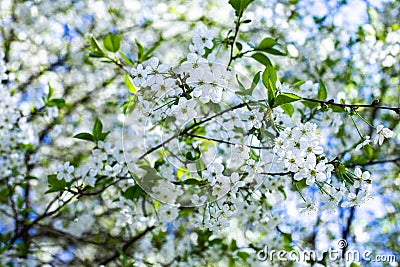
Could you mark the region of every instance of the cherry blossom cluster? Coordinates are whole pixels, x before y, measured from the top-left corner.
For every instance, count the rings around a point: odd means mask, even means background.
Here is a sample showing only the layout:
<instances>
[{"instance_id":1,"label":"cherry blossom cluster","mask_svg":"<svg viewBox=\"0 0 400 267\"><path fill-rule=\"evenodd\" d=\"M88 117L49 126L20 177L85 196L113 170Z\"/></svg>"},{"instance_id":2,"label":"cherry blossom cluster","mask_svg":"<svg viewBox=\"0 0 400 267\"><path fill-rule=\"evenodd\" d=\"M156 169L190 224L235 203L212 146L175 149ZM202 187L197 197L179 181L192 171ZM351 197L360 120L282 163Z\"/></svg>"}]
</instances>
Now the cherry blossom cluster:
<instances>
[{"instance_id":1,"label":"cherry blossom cluster","mask_svg":"<svg viewBox=\"0 0 400 267\"><path fill-rule=\"evenodd\" d=\"M321 138L317 128L316 124L308 122L304 124L300 124L292 129L288 127L281 132L279 136L275 141L276 145L274 149L278 156L278 160L283 162L286 170L295 173L293 178L297 181L305 179L307 185L313 185L317 182L323 183L329 179L333 170L333 165L328 163L326 158L322 156L324 152L324 150L320 143L321 143Z\"/></svg>"},{"instance_id":2,"label":"cherry blossom cluster","mask_svg":"<svg viewBox=\"0 0 400 267\"><path fill-rule=\"evenodd\" d=\"M123 153L123 149L112 145L108 142L99 141L96 147L92 150L91 154L88 158L88 162L80 166L80 170L77 174L75 168L68 161L63 164L58 166L57 173L57 179L63 179L67 182L71 182L76 178L80 178L82 182L84 182L90 186L94 187L98 179L104 177L110 177L115 178L119 176L125 177L128 173L128 169L126 165Z\"/></svg>"}]
</instances>

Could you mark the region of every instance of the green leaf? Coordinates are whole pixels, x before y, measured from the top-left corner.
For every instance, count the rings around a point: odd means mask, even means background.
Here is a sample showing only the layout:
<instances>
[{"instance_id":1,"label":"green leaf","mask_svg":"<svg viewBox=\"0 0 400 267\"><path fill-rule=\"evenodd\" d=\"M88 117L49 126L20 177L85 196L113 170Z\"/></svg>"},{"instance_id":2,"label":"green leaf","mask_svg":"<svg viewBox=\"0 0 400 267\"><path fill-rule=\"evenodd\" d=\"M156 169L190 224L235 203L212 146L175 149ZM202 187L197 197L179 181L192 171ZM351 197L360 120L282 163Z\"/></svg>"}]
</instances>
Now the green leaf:
<instances>
[{"instance_id":1,"label":"green leaf","mask_svg":"<svg viewBox=\"0 0 400 267\"><path fill-rule=\"evenodd\" d=\"M234 258L233 257L229 257L228 262L228 267L235 267L236 266L236 262Z\"/></svg>"},{"instance_id":2,"label":"green leaf","mask_svg":"<svg viewBox=\"0 0 400 267\"><path fill-rule=\"evenodd\" d=\"M261 53L256 53L250 56L257 61L265 66L272 66L272 64L269 58L265 55Z\"/></svg>"},{"instance_id":3,"label":"green leaf","mask_svg":"<svg viewBox=\"0 0 400 267\"><path fill-rule=\"evenodd\" d=\"M49 92L48 90L47 100L50 100L54 93L54 90L50 84L50 82L48 82Z\"/></svg>"},{"instance_id":4,"label":"green leaf","mask_svg":"<svg viewBox=\"0 0 400 267\"><path fill-rule=\"evenodd\" d=\"M186 153L186 159L194 161L200 158L201 156L201 152L199 148L197 147L192 151L194 151L194 155L192 155L192 153L190 151Z\"/></svg>"},{"instance_id":5,"label":"green leaf","mask_svg":"<svg viewBox=\"0 0 400 267\"><path fill-rule=\"evenodd\" d=\"M229 0L229 4L232 6L235 11L239 12L241 8L241 0Z\"/></svg>"},{"instance_id":6,"label":"green leaf","mask_svg":"<svg viewBox=\"0 0 400 267\"><path fill-rule=\"evenodd\" d=\"M259 161L260 157L259 154L258 156L254 149L250 149L250 153L248 154L250 154L250 158L256 161Z\"/></svg>"},{"instance_id":7,"label":"green leaf","mask_svg":"<svg viewBox=\"0 0 400 267\"><path fill-rule=\"evenodd\" d=\"M238 249L237 243L235 239L233 239L229 245L228 248L230 251L234 251Z\"/></svg>"},{"instance_id":8,"label":"green leaf","mask_svg":"<svg viewBox=\"0 0 400 267\"><path fill-rule=\"evenodd\" d=\"M277 77L276 72L273 66L266 66L266 67L262 75L262 79L263 83L267 90L268 94L268 104L272 107L274 104L276 93L276 83Z\"/></svg>"},{"instance_id":9,"label":"green leaf","mask_svg":"<svg viewBox=\"0 0 400 267\"><path fill-rule=\"evenodd\" d=\"M306 100L302 102L305 106L311 109L313 109L319 105L319 103Z\"/></svg>"},{"instance_id":10,"label":"green leaf","mask_svg":"<svg viewBox=\"0 0 400 267\"><path fill-rule=\"evenodd\" d=\"M242 14L244 10L248 7L249 4L255 0L229 0L229 3L237 13L238 14Z\"/></svg>"},{"instance_id":11,"label":"green leaf","mask_svg":"<svg viewBox=\"0 0 400 267\"><path fill-rule=\"evenodd\" d=\"M283 94L279 94L276 98L273 107L275 107L292 102L298 101L302 98L292 93L281 93Z\"/></svg>"},{"instance_id":12,"label":"green leaf","mask_svg":"<svg viewBox=\"0 0 400 267\"><path fill-rule=\"evenodd\" d=\"M53 175L48 175L48 183L50 187L50 189L45 192L45 194L49 193L56 192L64 190L67 186L67 184L65 180L63 179L61 180L57 179L57 175L55 174L51 174Z\"/></svg>"},{"instance_id":13,"label":"green leaf","mask_svg":"<svg viewBox=\"0 0 400 267\"><path fill-rule=\"evenodd\" d=\"M120 56L122 57L125 62L132 66L135 66L135 64L132 59L131 59L126 55L122 52L119 52Z\"/></svg>"},{"instance_id":14,"label":"green leaf","mask_svg":"<svg viewBox=\"0 0 400 267\"><path fill-rule=\"evenodd\" d=\"M254 49L257 50L262 51L267 53L269 54L281 56L286 56L287 54L279 50L272 48L265 48L263 49Z\"/></svg>"},{"instance_id":15,"label":"green leaf","mask_svg":"<svg viewBox=\"0 0 400 267\"><path fill-rule=\"evenodd\" d=\"M283 231L281 234L283 238L284 244L284 248L287 252L288 251L292 250L292 247L290 245L292 241L292 234L287 233L283 233Z\"/></svg>"},{"instance_id":16,"label":"green leaf","mask_svg":"<svg viewBox=\"0 0 400 267\"><path fill-rule=\"evenodd\" d=\"M108 33L104 39L103 42L104 47L109 51L114 53L118 51L120 49L121 41L120 36L116 34L110 33Z\"/></svg>"},{"instance_id":17,"label":"green leaf","mask_svg":"<svg viewBox=\"0 0 400 267\"><path fill-rule=\"evenodd\" d=\"M192 178L188 179L187 179L181 182L180 184L185 185L199 185L203 184L203 181L201 180L196 179Z\"/></svg>"},{"instance_id":18,"label":"green leaf","mask_svg":"<svg viewBox=\"0 0 400 267\"><path fill-rule=\"evenodd\" d=\"M240 82L238 75L236 75L236 79L238 83L239 87L241 91L245 91L246 89L244 85Z\"/></svg>"},{"instance_id":19,"label":"green leaf","mask_svg":"<svg viewBox=\"0 0 400 267\"><path fill-rule=\"evenodd\" d=\"M342 112L346 112L346 111L343 107L335 105L330 105L331 110L334 112L338 112L338 113Z\"/></svg>"},{"instance_id":20,"label":"green leaf","mask_svg":"<svg viewBox=\"0 0 400 267\"><path fill-rule=\"evenodd\" d=\"M100 140L101 140L102 134L102 130L103 126L101 121L97 118L96 119L92 130L92 134L94 138L94 139L96 142Z\"/></svg>"},{"instance_id":21,"label":"green leaf","mask_svg":"<svg viewBox=\"0 0 400 267\"><path fill-rule=\"evenodd\" d=\"M285 190L283 186L279 186L278 189L284 196L284 200L288 199L287 198L287 196Z\"/></svg>"},{"instance_id":22,"label":"green leaf","mask_svg":"<svg viewBox=\"0 0 400 267\"><path fill-rule=\"evenodd\" d=\"M320 79L319 79L318 96L318 100L320 100L325 101L327 97L327 90L322 80Z\"/></svg>"},{"instance_id":23,"label":"green leaf","mask_svg":"<svg viewBox=\"0 0 400 267\"><path fill-rule=\"evenodd\" d=\"M99 140L104 141L110 132L110 131L106 132L102 132Z\"/></svg>"},{"instance_id":24,"label":"green leaf","mask_svg":"<svg viewBox=\"0 0 400 267\"><path fill-rule=\"evenodd\" d=\"M294 112L294 108L292 104L288 103L284 104L282 104L281 107L285 113L289 115L291 118Z\"/></svg>"},{"instance_id":25,"label":"green leaf","mask_svg":"<svg viewBox=\"0 0 400 267\"><path fill-rule=\"evenodd\" d=\"M104 56L104 53L98 42L95 38L95 37L92 36L90 39L90 44L93 52L97 52L103 54Z\"/></svg>"},{"instance_id":26,"label":"green leaf","mask_svg":"<svg viewBox=\"0 0 400 267\"><path fill-rule=\"evenodd\" d=\"M131 94L136 94L136 89L130 79L129 75L127 74L125 74L125 84L129 92L133 93Z\"/></svg>"},{"instance_id":27,"label":"green leaf","mask_svg":"<svg viewBox=\"0 0 400 267\"><path fill-rule=\"evenodd\" d=\"M106 55L104 53L91 51L90 50L89 55L91 57L98 58L102 58Z\"/></svg>"},{"instance_id":28,"label":"green leaf","mask_svg":"<svg viewBox=\"0 0 400 267\"><path fill-rule=\"evenodd\" d=\"M54 106L61 107L65 105L65 100L62 98L56 98L52 99L47 102L47 106L53 107Z\"/></svg>"},{"instance_id":29,"label":"green leaf","mask_svg":"<svg viewBox=\"0 0 400 267\"><path fill-rule=\"evenodd\" d=\"M271 48L276 45L278 44L276 40L277 39L275 39L268 37L266 38L264 38L256 48L258 50L262 50Z\"/></svg>"},{"instance_id":30,"label":"green leaf","mask_svg":"<svg viewBox=\"0 0 400 267\"><path fill-rule=\"evenodd\" d=\"M143 57L143 61L148 59L152 57L153 52L160 46L161 42L160 40L158 41L144 53Z\"/></svg>"},{"instance_id":31,"label":"green leaf","mask_svg":"<svg viewBox=\"0 0 400 267\"><path fill-rule=\"evenodd\" d=\"M239 252L238 251L236 255L244 261L242 262L246 262L249 257L250 257L249 253L242 251Z\"/></svg>"},{"instance_id":32,"label":"green leaf","mask_svg":"<svg viewBox=\"0 0 400 267\"><path fill-rule=\"evenodd\" d=\"M5 189L4 187L1 191L0 198L0 203L5 204L9 203L8 202L8 198L10 194L10 190L9 189L5 187Z\"/></svg>"},{"instance_id":33,"label":"green leaf","mask_svg":"<svg viewBox=\"0 0 400 267\"><path fill-rule=\"evenodd\" d=\"M235 44L238 50L241 51L243 47L241 43L240 42L236 42Z\"/></svg>"},{"instance_id":34,"label":"green leaf","mask_svg":"<svg viewBox=\"0 0 400 267\"><path fill-rule=\"evenodd\" d=\"M258 84L261 77L261 76L260 72L261 74L260 70L259 72L257 72L253 79L252 83L249 89L247 90L250 90L250 94L251 96L254 89Z\"/></svg>"},{"instance_id":35,"label":"green leaf","mask_svg":"<svg viewBox=\"0 0 400 267\"><path fill-rule=\"evenodd\" d=\"M305 83L305 81L301 80L296 82L290 87L295 88L299 87Z\"/></svg>"},{"instance_id":36,"label":"green leaf","mask_svg":"<svg viewBox=\"0 0 400 267\"><path fill-rule=\"evenodd\" d=\"M236 93L237 95L250 96L252 95L255 88L257 86L260 79L260 72L258 72L254 77L252 82L249 88L246 89L242 83L239 80L238 76L236 76L238 82L240 87L241 91Z\"/></svg>"},{"instance_id":37,"label":"green leaf","mask_svg":"<svg viewBox=\"0 0 400 267\"><path fill-rule=\"evenodd\" d=\"M196 160L196 170L199 176L202 177L202 172L205 168L205 166L202 160L201 159L197 159L199 160Z\"/></svg>"},{"instance_id":38,"label":"green leaf","mask_svg":"<svg viewBox=\"0 0 400 267\"><path fill-rule=\"evenodd\" d=\"M143 192L143 191L140 187L140 186L136 184L136 185L130 187L124 192L123 192L122 196L127 199L133 200L139 197Z\"/></svg>"},{"instance_id":39,"label":"green leaf","mask_svg":"<svg viewBox=\"0 0 400 267\"><path fill-rule=\"evenodd\" d=\"M122 105L123 110L124 114L131 114L134 110L136 107L138 102L137 101L137 96L129 96L129 100L124 102Z\"/></svg>"},{"instance_id":40,"label":"green leaf","mask_svg":"<svg viewBox=\"0 0 400 267\"><path fill-rule=\"evenodd\" d=\"M139 63L143 61L144 52L144 48L142 44L136 39L135 42L138 48L138 52L137 54Z\"/></svg>"},{"instance_id":41,"label":"green leaf","mask_svg":"<svg viewBox=\"0 0 400 267\"><path fill-rule=\"evenodd\" d=\"M93 138L92 134L84 132L85 133L80 133L75 135L74 138L81 139L81 140L94 141L94 136Z\"/></svg>"}]
</instances>

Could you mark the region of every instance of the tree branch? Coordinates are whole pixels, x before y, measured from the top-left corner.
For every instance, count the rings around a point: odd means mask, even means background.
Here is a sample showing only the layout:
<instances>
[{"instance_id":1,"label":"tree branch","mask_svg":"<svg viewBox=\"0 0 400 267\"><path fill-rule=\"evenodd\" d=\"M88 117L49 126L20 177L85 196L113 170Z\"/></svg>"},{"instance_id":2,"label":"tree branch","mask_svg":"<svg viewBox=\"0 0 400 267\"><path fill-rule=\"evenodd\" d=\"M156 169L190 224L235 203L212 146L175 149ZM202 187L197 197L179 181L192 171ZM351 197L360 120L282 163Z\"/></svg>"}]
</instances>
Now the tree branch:
<instances>
[{"instance_id":1,"label":"tree branch","mask_svg":"<svg viewBox=\"0 0 400 267\"><path fill-rule=\"evenodd\" d=\"M400 107L394 107L382 106L371 104L350 104L336 103L331 100L329 101L325 101L314 99L306 98L302 97L302 100L318 103L322 104L338 106L343 108L347 107L351 109L364 108L382 109L389 110L396 112L398 114L400 114Z\"/></svg>"},{"instance_id":2,"label":"tree branch","mask_svg":"<svg viewBox=\"0 0 400 267\"><path fill-rule=\"evenodd\" d=\"M121 251L124 253L125 253L127 249L144 236L149 232L156 228L156 226L154 225L147 228L141 233L137 235L132 238L122 246L121 250L114 253L112 256L102 261L99 265L105 265L113 261L119 257Z\"/></svg>"}]
</instances>

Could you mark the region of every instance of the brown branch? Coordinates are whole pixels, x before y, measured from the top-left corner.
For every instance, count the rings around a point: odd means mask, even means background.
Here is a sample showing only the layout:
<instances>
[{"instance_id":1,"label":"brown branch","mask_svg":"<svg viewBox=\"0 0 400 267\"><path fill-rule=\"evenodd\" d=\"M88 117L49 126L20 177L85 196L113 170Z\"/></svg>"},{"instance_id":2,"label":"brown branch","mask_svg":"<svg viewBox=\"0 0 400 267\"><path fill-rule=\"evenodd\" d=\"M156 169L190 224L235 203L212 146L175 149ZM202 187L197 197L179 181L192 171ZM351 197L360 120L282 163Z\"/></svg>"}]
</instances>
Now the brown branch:
<instances>
[{"instance_id":1,"label":"brown branch","mask_svg":"<svg viewBox=\"0 0 400 267\"><path fill-rule=\"evenodd\" d=\"M344 164L348 167L363 166L375 165L379 164L392 163L400 162L400 157L391 159L383 160L371 160L364 163L354 163Z\"/></svg>"},{"instance_id":2,"label":"brown branch","mask_svg":"<svg viewBox=\"0 0 400 267\"><path fill-rule=\"evenodd\" d=\"M350 104L336 103L331 100L329 101L325 101L314 99L306 98L302 98L302 100L318 103L322 104L338 106L343 108L347 107L351 109L364 108L382 109L386 110L390 110L395 112L398 114L400 114L400 107L378 106L380 105L370 104Z\"/></svg>"},{"instance_id":3,"label":"brown branch","mask_svg":"<svg viewBox=\"0 0 400 267\"><path fill-rule=\"evenodd\" d=\"M190 136L196 138L208 140L220 143L223 143L231 145L242 145L250 148L259 149L271 149L274 147L268 146L267 147L261 146L257 146L247 145L236 143L231 142L223 140L213 138L209 137L203 136L187 133L185 133L185 135Z\"/></svg>"},{"instance_id":4,"label":"brown branch","mask_svg":"<svg viewBox=\"0 0 400 267\"><path fill-rule=\"evenodd\" d=\"M99 265L105 265L113 261L119 257L121 252L125 253L127 249L144 236L149 232L156 228L156 226L154 225L147 228L141 233L137 235L132 238L122 246L122 248L113 254L113 255L106 259L102 261Z\"/></svg>"},{"instance_id":5,"label":"brown branch","mask_svg":"<svg viewBox=\"0 0 400 267\"><path fill-rule=\"evenodd\" d=\"M235 30L233 38L231 43L230 44L230 56L228 64L227 63L228 68L228 70L234 58L233 57L233 52L236 41L238 35L241 22L240 21L242 15L242 11L240 14L238 14L237 20L235 22Z\"/></svg>"}]
</instances>

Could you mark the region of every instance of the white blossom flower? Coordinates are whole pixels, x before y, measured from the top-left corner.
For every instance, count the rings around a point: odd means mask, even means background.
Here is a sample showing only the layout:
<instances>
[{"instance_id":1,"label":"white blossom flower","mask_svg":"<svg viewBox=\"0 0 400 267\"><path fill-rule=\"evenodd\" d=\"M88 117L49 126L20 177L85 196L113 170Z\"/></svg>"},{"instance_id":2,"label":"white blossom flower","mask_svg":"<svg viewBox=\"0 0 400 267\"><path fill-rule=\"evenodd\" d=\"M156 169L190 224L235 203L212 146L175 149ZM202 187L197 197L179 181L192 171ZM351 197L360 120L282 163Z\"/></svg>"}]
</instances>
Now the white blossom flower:
<instances>
[{"instance_id":1,"label":"white blossom flower","mask_svg":"<svg viewBox=\"0 0 400 267\"><path fill-rule=\"evenodd\" d=\"M220 180L220 179L223 175L222 173L224 169L224 167L222 164L215 162L211 164L210 164L204 172L203 170L203 177L204 177L210 182L212 186L218 181Z\"/></svg>"},{"instance_id":2,"label":"white blossom flower","mask_svg":"<svg viewBox=\"0 0 400 267\"><path fill-rule=\"evenodd\" d=\"M259 129L262 125L262 122L264 118L264 113L258 109L256 110L252 110L248 112L242 112L240 115L242 120L244 120L244 123L246 130L250 130L253 128Z\"/></svg>"},{"instance_id":3,"label":"white blossom flower","mask_svg":"<svg viewBox=\"0 0 400 267\"><path fill-rule=\"evenodd\" d=\"M323 147L319 145L320 143L319 139L313 139L301 138L300 141L300 148L306 152L307 154L311 154L312 153L318 155L322 154L323 152Z\"/></svg>"},{"instance_id":4,"label":"white blossom flower","mask_svg":"<svg viewBox=\"0 0 400 267\"><path fill-rule=\"evenodd\" d=\"M355 188L362 188L364 189L368 187L371 182L370 176L371 176L369 172L368 171L362 172L362 170L361 169L357 167L354 172L355 176L355 180L353 186Z\"/></svg>"},{"instance_id":5,"label":"white blossom flower","mask_svg":"<svg viewBox=\"0 0 400 267\"><path fill-rule=\"evenodd\" d=\"M367 145L371 142L370 136L366 136L364 141L357 145L355 149L355 151L359 151L359 150Z\"/></svg>"},{"instance_id":6,"label":"white blossom flower","mask_svg":"<svg viewBox=\"0 0 400 267\"><path fill-rule=\"evenodd\" d=\"M171 222L175 220L178 216L179 214L179 210L177 207L168 205L163 205L159 207L158 214L160 218L163 222Z\"/></svg>"},{"instance_id":7,"label":"white blossom flower","mask_svg":"<svg viewBox=\"0 0 400 267\"><path fill-rule=\"evenodd\" d=\"M294 153L290 150L291 151L287 151L285 156L284 163L285 168L292 172L297 172L301 166L302 169L304 163L304 159L301 155L297 154L292 154Z\"/></svg>"},{"instance_id":8,"label":"white blossom flower","mask_svg":"<svg viewBox=\"0 0 400 267\"><path fill-rule=\"evenodd\" d=\"M368 197L368 195L366 191L360 190L357 195L354 193L349 193L347 197L347 200L342 203L341 206L344 207L360 206L361 204L365 202Z\"/></svg>"},{"instance_id":9,"label":"white blossom flower","mask_svg":"<svg viewBox=\"0 0 400 267\"><path fill-rule=\"evenodd\" d=\"M263 170L262 166L264 165L264 162L258 161L253 160L255 159L248 159L245 165L241 167L241 170L248 173L248 177L251 177L258 173L261 173Z\"/></svg>"},{"instance_id":10,"label":"white blossom flower","mask_svg":"<svg viewBox=\"0 0 400 267\"><path fill-rule=\"evenodd\" d=\"M205 27L200 27L196 29L192 39L193 43L197 46L201 46L199 45L209 48L210 50L213 46L212 37L213 39L213 32Z\"/></svg>"},{"instance_id":11,"label":"white blossom flower","mask_svg":"<svg viewBox=\"0 0 400 267\"><path fill-rule=\"evenodd\" d=\"M316 163L316 156L313 154L309 154L304 164L304 168L302 169L294 175L294 179L298 181L304 179L305 177L306 181L307 186L308 185L312 185L314 184L316 180L320 182L322 182L326 180L326 175L325 171L326 167L325 168L325 163L323 162Z\"/></svg>"},{"instance_id":12,"label":"white blossom flower","mask_svg":"<svg viewBox=\"0 0 400 267\"><path fill-rule=\"evenodd\" d=\"M207 196L204 195L200 196L197 194L193 194L192 199L191 197L191 201L194 205L199 206L203 205L206 201L207 200Z\"/></svg>"},{"instance_id":13,"label":"white blossom flower","mask_svg":"<svg viewBox=\"0 0 400 267\"><path fill-rule=\"evenodd\" d=\"M131 73L134 76L133 81L134 85L137 86L143 86L143 87L147 85L147 77L150 71L150 68L148 67L144 68L142 64L140 64L136 67L138 68L132 68Z\"/></svg>"},{"instance_id":14,"label":"white blossom flower","mask_svg":"<svg viewBox=\"0 0 400 267\"><path fill-rule=\"evenodd\" d=\"M245 184L245 182L240 180L240 177L238 173L235 172L231 174L230 179L230 191L232 194L236 194L239 188L244 186Z\"/></svg>"},{"instance_id":15,"label":"white blossom flower","mask_svg":"<svg viewBox=\"0 0 400 267\"><path fill-rule=\"evenodd\" d=\"M389 138L393 137L393 133L390 129L386 128L385 129L383 125L378 125L376 129L377 131L377 135L376 135L374 140L374 144L377 144L382 145L382 142L383 144L385 138Z\"/></svg>"},{"instance_id":16,"label":"white blossom flower","mask_svg":"<svg viewBox=\"0 0 400 267\"><path fill-rule=\"evenodd\" d=\"M62 165L59 165L57 172L57 179L60 180L65 179L66 182L70 182L71 181L73 177L72 174L74 171L74 166L70 165L70 161L66 162Z\"/></svg>"},{"instance_id":17,"label":"white blossom flower","mask_svg":"<svg viewBox=\"0 0 400 267\"><path fill-rule=\"evenodd\" d=\"M197 114L197 113L195 108L197 104L195 100L194 99L188 100L183 97L179 99L179 101L178 105L176 105L172 106L171 110L171 114L175 115L177 119L184 121L194 119Z\"/></svg>"},{"instance_id":18,"label":"white blossom flower","mask_svg":"<svg viewBox=\"0 0 400 267\"><path fill-rule=\"evenodd\" d=\"M334 211L336 210L343 196L340 190L338 190L334 187L329 187L327 185L325 189L327 193L322 195L321 198L321 202L325 204L321 207L321 210L325 210Z\"/></svg>"},{"instance_id":19,"label":"white blossom flower","mask_svg":"<svg viewBox=\"0 0 400 267\"><path fill-rule=\"evenodd\" d=\"M119 164L117 163L113 166L107 165L105 168L104 174L111 177L115 177L119 175L122 170L122 166Z\"/></svg>"},{"instance_id":20,"label":"white blossom flower","mask_svg":"<svg viewBox=\"0 0 400 267\"><path fill-rule=\"evenodd\" d=\"M230 188L229 184L229 180L228 178L228 183L216 183L213 187L212 195L215 196L217 197L215 198L219 198L223 196L227 193L229 192Z\"/></svg>"},{"instance_id":21,"label":"white blossom flower","mask_svg":"<svg viewBox=\"0 0 400 267\"><path fill-rule=\"evenodd\" d=\"M314 213L318 211L318 209L315 202L312 198L308 197L305 199L305 203L302 204L300 208L300 212L309 214Z\"/></svg>"}]
</instances>

